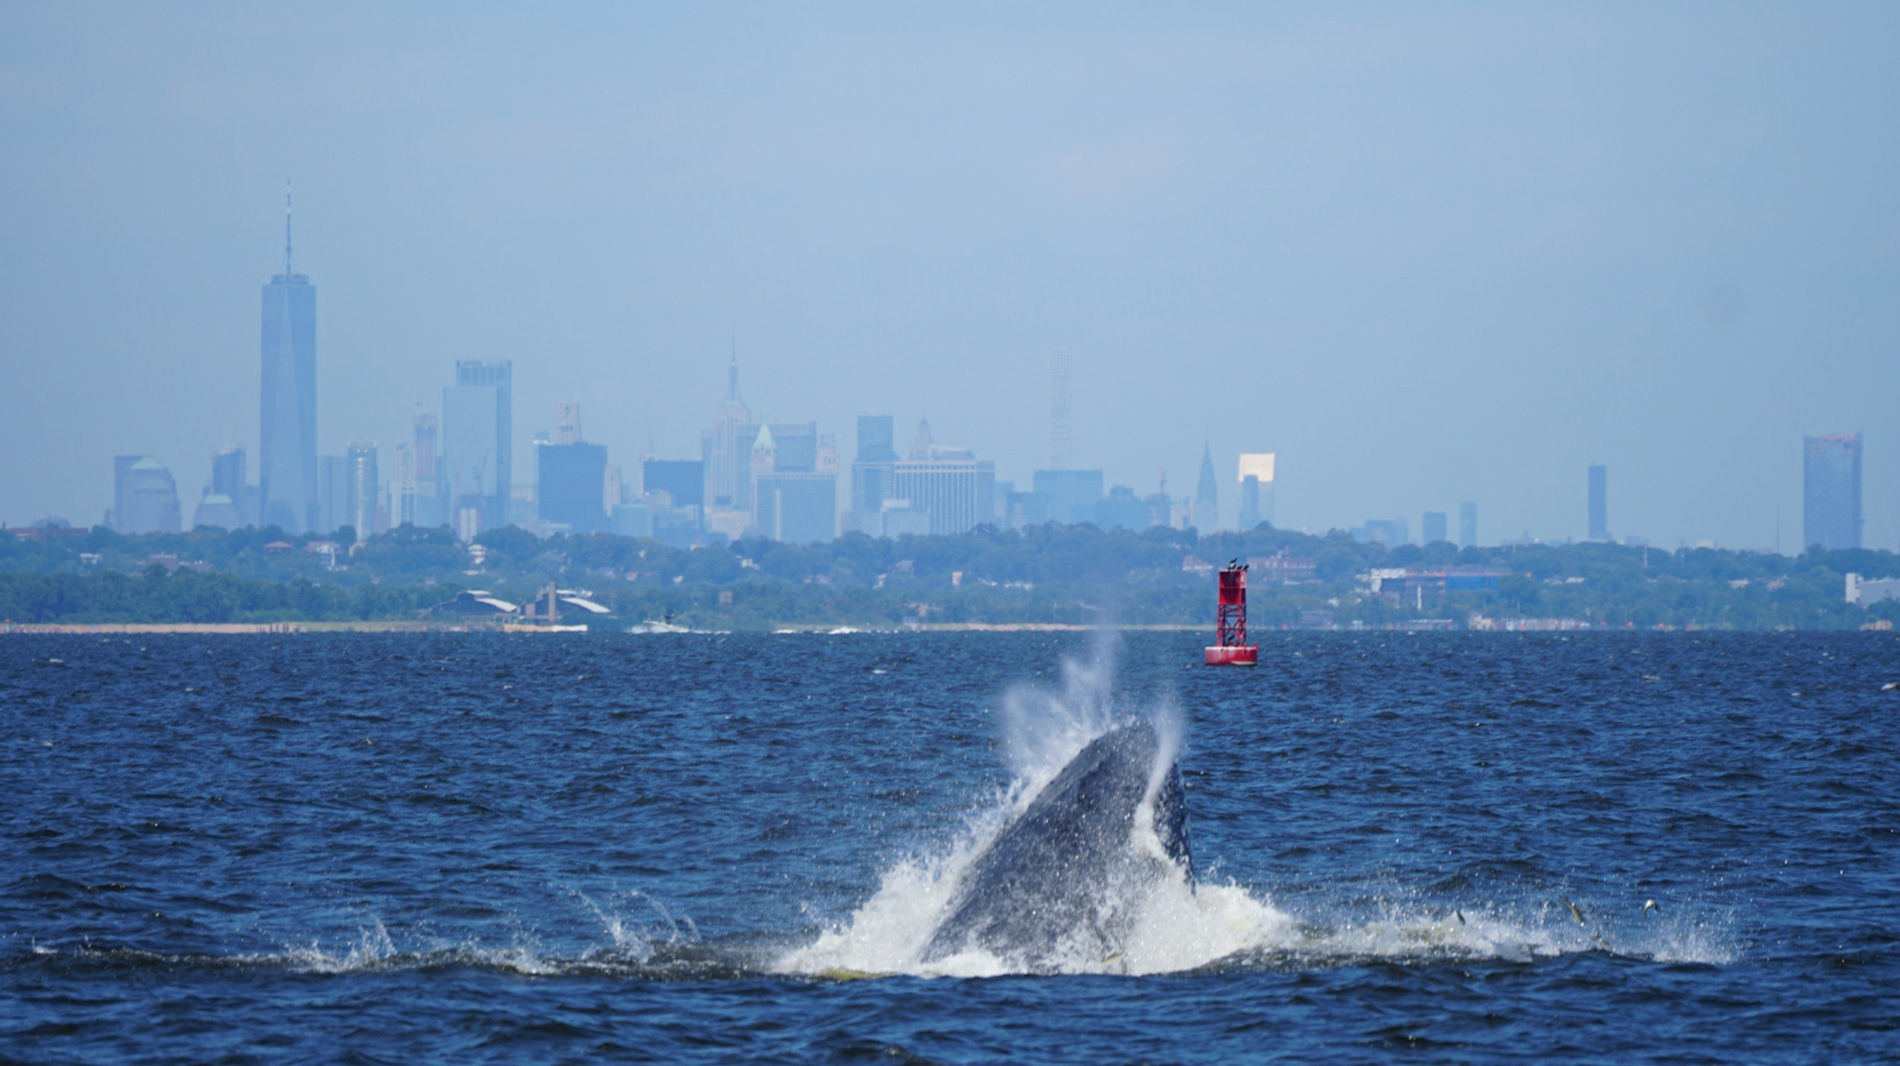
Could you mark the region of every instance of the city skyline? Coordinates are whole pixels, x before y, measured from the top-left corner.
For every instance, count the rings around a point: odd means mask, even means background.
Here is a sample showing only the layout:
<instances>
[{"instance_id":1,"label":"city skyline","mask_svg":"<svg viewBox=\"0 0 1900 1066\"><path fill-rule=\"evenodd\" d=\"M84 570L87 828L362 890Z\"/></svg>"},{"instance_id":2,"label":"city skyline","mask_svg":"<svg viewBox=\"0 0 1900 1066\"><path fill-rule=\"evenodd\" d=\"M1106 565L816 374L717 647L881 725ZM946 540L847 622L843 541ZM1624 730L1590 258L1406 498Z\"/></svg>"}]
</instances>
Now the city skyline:
<instances>
[{"instance_id":1,"label":"city skyline","mask_svg":"<svg viewBox=\"0 0 1900 1066\"><path fill-rule=\"evenodd\" d=\"M447 12L172 13L126 24L30 5L0 15L17 52L0 62L30 92L0 114L3 194L36 209L7 217L0 258L0 345L14 386L0 402L0 446L35 459L0 470L0 521L100 520L115 455L155 455L174 475L188 523L221 446L244 447L254 480L263 467L255 288L278 254L274 201L286 171L298 181L297 269L322 283L315 452L340 457L353 439L377 440L386 484L418 401L431 408L455 359L514 363L514 469L562 399L588 403L593 438L629 471L645 453L690 459L737 339L759 421L813 420L848 453L856 416L885 412L977 449L1003 480L1025 486L1052 452L1049 352L1070 352L1072 461L1146 497L1165 473L1177 501L1192 494L1203 441L1224 473L1241 453L1278 452L1275 519L1318 531L1480 502L1485 542L1587 536L1577 472L1597 461L1618 470L1612 534L1794 551L1804 498L1797 437L1865 432L1864 544L1900 540L1892 462L1896 266L1895 148L1879 137L1895 100L1879 76L1900 24L1882 7L1727 13L1555 9L1478 19L1463 11L987 15L761 15L739 26L693 14L592 10L565 22ZM471 61L502 40L520 43L521 65L488 84ZM1220 486L1221 521L1236 521L1241 492Z\"/></svg>"}]
</instances>

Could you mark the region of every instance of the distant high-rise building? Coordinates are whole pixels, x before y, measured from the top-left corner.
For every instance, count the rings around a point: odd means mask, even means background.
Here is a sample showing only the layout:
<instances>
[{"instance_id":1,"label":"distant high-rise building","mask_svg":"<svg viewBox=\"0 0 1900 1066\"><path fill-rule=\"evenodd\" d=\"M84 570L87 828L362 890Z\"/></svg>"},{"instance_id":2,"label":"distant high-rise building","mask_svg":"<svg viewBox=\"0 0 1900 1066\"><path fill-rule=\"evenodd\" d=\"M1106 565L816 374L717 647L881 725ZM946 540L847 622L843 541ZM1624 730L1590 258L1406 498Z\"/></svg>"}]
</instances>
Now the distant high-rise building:
<instances>
[{"instance_id":1,"label":"distant high-rise building","mask_svg":"<svg viewBox=\"0 0 1900 1066\"><path fill-rule=\"evenodd\" d=\"M273 277L262 293L262 356L260 498L263 525L277 526L292 534L313 531L321 522L316 444L315 291L306 276L295 273L291 251L290 197L287 185L285 272Z\"/></svg>"},{"instance_id":2,"label":"distant high-rise building","mask_svg":"<svg viewBox=\"0 0 1900 1066\"><path fill-rule=\"evenodd\" d=\"M215 453L212 462L211 493L223 495L235 500L240 497L245 486L245 451L240 447L225 447Z\"/></svg>"},{"instance_id":3,"label":"distant high-rise building","mask_svg":"<svg viewBox=\"0 0 1900 1066\"><path fill-rule=\"evenodd\" d=\"M404 485L401 509L402 520L424 528L435 528L447 523L439 477L439 423L437 415L418 412L412 418L411 466L404 466L408 479Z\"/></svg>"},{"instance_id":4,"label":"distant high-rise building","mask_svg":"<svg viewBox=\"0 0 1900 1066\"><path fill-rule=\"evenodd\" d=\"M1218 529L1218 500L1216 480L1211 455L1211 444L1204 444L1204 454L1200 469L1192 510L1193 522L1203 536L1209 534Z\"/></svg>"},{"instance_id":5,"label":"distant high-rise building","mask_svg":"<svg viewBox=\"0 0 1900 1066\"><path fill-rule=\"evenodd\" d=\"M894 447L894 419L888 415L860 415L857 422L857 447L851 473L851 507L852 523L855 528L874 536L879 534L878 524L883 502L889 493L894 463L899 459Z\"/></svg>"},{"instance_id":6,"label":"distant high-rise building","mask_svg":"<svg viewBox=\"0 0 1900 1066\"><path fill-rule=\"evenodd\" d=\"M256 524L258 519L257 511L258 495L257 488L247 483L246 454L243 448L228 446L213 454L211 483L206 492L206 497L221 496L228 500L236 516L233 522L231 514L216 508L206 514L206 521L194 520L194 524L217 525L223 528L234 529Z\"/></svg>"},{"instance_id":7,"label":"distant high-rise building","mask_svg":"<svg viewBox=\"0 0 1900 1066\"><path fill-rule=\"evenodd\" d=\"M1449 516L1444 512L1429 511L1424 513L1422 526L1424 543L1429 544L1448 541L1447 521Z\"/></svg>"},{"instance_id":8,"label":"distant high-rise building","mask_svg":"<svg viewBox=\"0 0 1900 1066\"><path fill-rule=\"evenodd\" d=\"M994 512L994 463L970 458L938 458L921 460L901 460L893 464L892 491L885 501L887 507L895 500L908 501L908 512L927 514L927 531L932 534L962 534L990 520Z\"/></svg>"},{"instance_id":9,"label":"distant high-rise building","mask_svg":"<svg viewBox=\"0 0 1900 1066\"><path fill-rule=\"evenodd\" d=\"M1050 353L1051 390L1050 425L1050 470L1067 470L1072 460L1072 360L1069 352L1063 348Z\"/></svg>"},{"instance_id":10,"label":"distant high-rise building","mask_svg":"<svg viewBox=\"0 0 1900 1066\"><path fill-rule=\"evenodd\" d=\"M1605 465L1595 464L1588 467L1588 511L1589 541L1609 541L1607 521L1607 471Z\"/></svg>"},{"instance_id":11,"label":"distant high-rise building","mask_svg":"<svg viewBox=\"0 0 1900 1066\"><path fill-rule=\"evenodd\" d=\"M651 497L663 492L667 495L666 506L675 509L692 508L696 510L703 506L705 482L704 463L699 460L670 460L648 459L642 463L642 484L645 494Z\"/></svg>"},{"instance_id":12,"label":"distant high-rise building","mask_svg":"<svg viewBox=\"0 0 1900 1066\"><path fill-rule=\"evenodd\" d=\"M1461 548L1475 547L1478 542L1478 508L1476 503L1468 501L1460 504L1459 544Z\"/></svg>"},{"instance_id":13,"label":"distant high-rise building","mask_svg":"<svg viewBox=\"0 0 1900 1066\"><path fill-rule=\"evenodd\" d=\"M1816 546L1829 550L1856 549L1862 547L1862 437L1857 434L1804 437L1804 548Z\"/></svg>"},{"instance_id":14,"label":"distant high-rise building","mask_svg":"<svg viewBox=\"0 0 1900 1066\"><path fill-rule=\"evenodd\" d=\"M538 468L538 515L544 521L565 525L573 533L602 533L607 527L607 511L604 505L604 485L607 462L606 447L602 445L578 441L570 443L542 443L535 446Z\"/></svg>"},{"instance_id":15,"label":"distant high-rise building","mask_svg":"<svg viewBox=\"0 0 1900 1066\"><path fill-rule=\"evenodd\" d=\"M241 528L244 524L237 505L230 497L222 494L207 492L202 498L194 512L192 528L215 528L230 530Z\"/></svg>"},{"instance_id":16,"label":"distant high-rise building","mask_svg":"<svg viewBox=\"0 0 1900 1066\"><path fill-rule=\"evenodd\" d=\"M511 475L512 427L512 362L456 361L456 384L444 391L442 459L438 466L438 486L445 520L460 533L477 532L506 525L513 496Z\"/></svg>"},{"instance_id":17,"label":"distant high-rise building","mask_svg":"<svg viewBox=\"0 0 1900 1066\"><path fill-rule=\"evenodd\" d=\"M781 543L798 544L831 541L835 535L837 519L837 477L835 472L803 471L776 471L759 475L755 481L755 529L759 534Z\"/></svg>"},{"instance_id":18,"label":"distant high-rise building","mask_svg":"<svg viewBox=\"0 0 1900 1066\"><path fill-rule=\"evenodd\" d=\"M415 443L411 440L397 440L393 447L394 462L388 484L389 503L388 512L391 523L396 526L407 524L417 525L417 507L420 497L416 478Z\"/></svg>"},{"instance_id":19,"label":"distant high-rise building","mask_svg":"<svg viewBox=\"0 0 1900 1066\"><path fill-rule=\"evenodd\" d=\"M712 428L704 434L702 441L702 458L706 480L703 496L707 508L745 510L745 505L739 502L740 494L748 479L751 447L756 437L756 426L749 436L741 430L752 423L750 411L740 397L736 354L729 365L727 398L715 411Z\"/></svg>"},{"instance_id":20,"label":"distant high-rise building","mask_svg":"<svg viewBox=\"0 0 1900 1066\"><path fill-rule=\"evenodd\" d=\"M1241 453L1238 462L1238 471L1241 487L1241 499L1239 526L1242 531L1251 531L1263 522L1273 522L1272 506L1275 470L1275 453Z\"/></svg>"},{"instance_id":21,"label":"distant high-rise building","mask_svg":"<svg viewBox=\"0 0 1900 1066\"><path fill-rule=\"evenodd\" d=\"M112 528L121 533L132 534L181 532L182 514L174 480L168 468L150 455L115 456L114 467L115 480Z\"/></svg>"},{"instance_id":22,"label":"distant high-rise building","mask_svg":"<svg viewBox=\"0 0 1900 1066\"><path fill-rule=\"evenodd\" d=\"M1171 527L1173 522L1173 503L1171 498L1165 491L1165 479L1163 479L1161 490L1144 498L1143 502L1147 510L1147 527Z\"/></svg>"},{"instance_id":23,"label":"distant high-rise building","mask_svg":"<svg viewBox=\"0 0 1900 1066\"><path fill-rule=\"evenodd\" d=\"M857 461L874 462L894 462L899 458L894 448L894 418L888 415L859 415L857 422L857 446L855 457Z\"/></svg>"},{"instance_id":24,"label":"distant high-rise building","mask_svg":"<svg viewBox=\"0 0 1900 1066\"><path fill-rule=\"evenodd\" d=\"M308 532L330 534L342 526L351 524L350 478L349 461L345 456L326 455L319 457L319 520Z\"/></svg>"},{"instance_id":25,"label":"distant high-rise building","mask_svg":"<svg viewBox=\"0 0 1900 1066\"><path fill-rule=\"evenodd\" d=\"M1026 503L1032 513L1025 516L1027 524L1035 525L1050 521L1067 524L1093 523L1097 518L1096 505L1104 498L1104 473L1100 470L1059 469L1032 471L1032 499Z\"/></svg>"},{"instance_id":26,"label":"distant high-rise building","mask_svg":"<svg viewBox=\"0 0 1900 1066\"><path fill-rule=\"evenodd\" d=\"M749 460L737 473L731 505L737 511L750 512L754 507L752 484L759 461L756 445L762 434L769 435L772 457L766 471L809 473L818 469L818 436L816 422L794 423L777 422L766 424L748 422L735 427Z\"/></svg>"},{"instance_id":27,"label":"distant high-rise building","mask_svg":"<svg viewBox=\"0 0 1900 1066\"><path fill-rule=\"evenodd\" d=\"M347 523L355 530L357 539L362 540L384 530L386 523L382 518L376 444L373 440L355 439L348 443L345 457L348 471L347 498Z\"/></svg>"},{"instance_id":28,"label":"distant high-rise building","mask_svg":"<svg viewBox=\"0 0 1900 1066\"><path fill-rule=\"evenodd\" d=\"M557 415L553 439L553 443L560 445L577 443L583 439L581 430L580 413L580 404L576 401L564 401L557 404Z\"/></svg>"},{"instance_id":29,"label":"distant high-rise building","mask_svg":"<svg viewBox=\"0 0 1900 1066\"><path fill-rule=\"evenodd\" d=\"M818 463L820 449L814 423L759 426L753 445L749 492L753 520L750 533L786 543L828 542L836 533L836 449L825 443L826 463ZM783 428L791 442L781 447L776 435Z\"/></svg>"},{"instance_id":30,"label":"distant high-rise building","mask_svg":"<svg viewBox=\"0 0 1900 1066\"><path fill-rule=\"evenodd\" d=\"M995 520L995 479L993 462L977 460L969 449L937 446L925 420L920 425L908 457L891 463L891 477L875 527L864 531L885 537L907 533L960 534Z\"/></svg>"},{"instance_id":31,"label":"distant high-rise building","mask_svg":"<svg viewBox=\"0 0 1900 1066\"><path fill-rule=\"evenodd\" d=\"M1097 502L1095 524L1104 531L1120 528L1140 532L1149 527L1149 508L1131 487L1113 486L1106 497Z\"/></svg>"},{"instance_id":32,"label":"distant high-rise building","mask_svg":"<svg viewBox=\"0 0 1900 1066\"><path fill-rule=\"evenodd\" d=\"M611 516L613 508L625 502L627 494L623 481L622 467L617 464L610 464L606 467L602 494L604 510Z\"/></svg>"}]
</instances>

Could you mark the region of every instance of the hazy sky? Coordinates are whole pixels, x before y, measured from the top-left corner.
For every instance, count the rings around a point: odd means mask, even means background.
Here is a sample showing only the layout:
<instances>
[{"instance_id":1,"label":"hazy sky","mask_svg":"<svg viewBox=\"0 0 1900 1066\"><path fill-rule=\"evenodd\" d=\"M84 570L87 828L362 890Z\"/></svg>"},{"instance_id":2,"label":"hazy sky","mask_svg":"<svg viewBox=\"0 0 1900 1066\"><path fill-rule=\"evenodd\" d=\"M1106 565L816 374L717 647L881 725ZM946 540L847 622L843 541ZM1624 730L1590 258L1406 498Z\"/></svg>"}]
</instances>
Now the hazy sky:
<instances>
[{"instance_id":1,"label":"hazy sky","mask_svg":"<svg viewBox=\"0 0 1900 1066\"><path fill-rule=\"evenodd\" d=\"M418 402L436 411L456 358L514 359L517 441L551 427L557 400L580 398L586 434L630 468L644 452L696 458L735 337L746 400L772 420L817 420L849 456L859 412L893 413L903 442L927 414L939 442L971 446L1018 482L1047 462L1048 350L1074 353L1076 461L1147 493L1164 467L1172 493L1190 493L1204 438L1211 441L1231 522L1237 451L1278 451L1280 524L1316 530L1438 509L1478 500L1484 540L1584 535L1586 465L1608 463L1612 532L1756 548L1799 545L1802 433L1865 432L1867 544L1894 549L1900 523L1900 5L1551 5L1197 6L641 5L129 5L12 3L0 7L0 520L97 522L109 503L111 455L151 452L177 474L188 520L220 444L258 448L259 287L282 268L282 182L295 180L298 267L318 286L319 451L369 436L390 452Z\"/></svg>"}]
</instances>

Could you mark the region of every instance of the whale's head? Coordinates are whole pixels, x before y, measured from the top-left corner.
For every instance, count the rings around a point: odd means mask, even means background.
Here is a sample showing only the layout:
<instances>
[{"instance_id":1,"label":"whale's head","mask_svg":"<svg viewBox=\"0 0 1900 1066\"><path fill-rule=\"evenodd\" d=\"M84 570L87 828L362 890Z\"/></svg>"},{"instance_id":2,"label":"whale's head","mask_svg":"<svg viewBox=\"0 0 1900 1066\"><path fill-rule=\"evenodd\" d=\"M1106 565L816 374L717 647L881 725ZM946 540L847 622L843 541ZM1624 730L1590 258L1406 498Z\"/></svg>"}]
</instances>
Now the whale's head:
<instances>
[{"instance_id":1,"label":"whale's head","mask_svg":"<svg viewBox=\"0 0 1900 1066\"><path fill-rule=\"evenodd\" d=\"M976 949L1014 961L1030 971L1055 969L1066 955L1098 953L1103 959L1119 953L1135 908L1131 904L1160 880L1194 878L1187 834L1185 796L1172 748L1151 723L1139 722L1110 730L1091 741L997 835L966 868L945 914L923 953L926 963Z\"/></svg>"}]
</instances>

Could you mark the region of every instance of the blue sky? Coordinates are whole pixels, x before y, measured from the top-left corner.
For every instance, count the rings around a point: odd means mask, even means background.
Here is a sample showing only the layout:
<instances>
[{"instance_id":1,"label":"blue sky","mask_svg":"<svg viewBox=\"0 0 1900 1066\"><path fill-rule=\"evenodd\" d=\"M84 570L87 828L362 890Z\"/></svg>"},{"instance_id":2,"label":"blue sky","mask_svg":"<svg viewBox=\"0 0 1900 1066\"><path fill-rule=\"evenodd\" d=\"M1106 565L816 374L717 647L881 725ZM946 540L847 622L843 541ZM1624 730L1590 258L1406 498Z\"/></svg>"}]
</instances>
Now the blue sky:
<instances>
[{"instance_id":1,"label":"blue sky","mask_svg":"<svg viewBox=\"0 0 1900 1066\"><path fill-rule=\"evenodd\" d=\"M618 462L695 455L736 340L747 401L773 420L815 419L849 452L857 413L893 413L903 440L927 414L940 442L969 445L1019 482L1047 460L1047 351L1074 353L1076 460L1148 493L1163 468L1174 493L1188 493L1204 439L1227 476L1239 451L1279 452L1281 524L1321 530L1480 503L1484 538L1583 536L1586 465L1609 464L1612 530L1666 546L1706 538L1739 548L1798 544L1801 434L1864 431L1869 546L1900 544L1900 63L1900 9L1885 5L1504 5L964 6L934 13L882 6L571 5L554 14L502 5L14 5L0 9L0 390L0 519L97 521L108 503L113 453L154 453L177 474L189 514L220 444L257 448L258 287L280 268L282 180L296 181L298 266L319 286L319 449L402 436L417 402L435 411L455 358L515 359L518 440L551 426L557 400L579 397L586 430Z\"/></svg>"}]
</instances>

